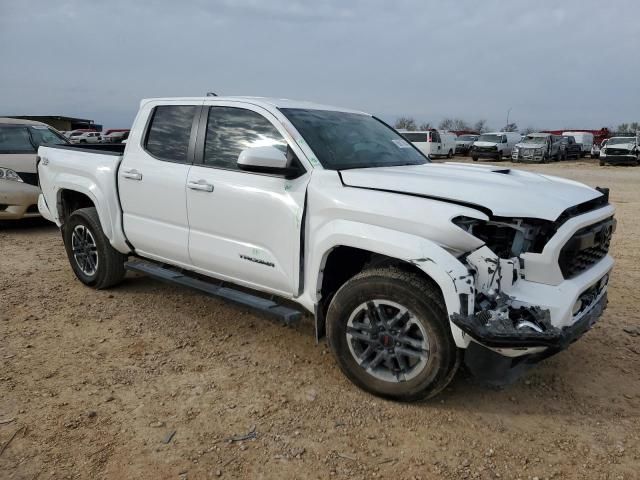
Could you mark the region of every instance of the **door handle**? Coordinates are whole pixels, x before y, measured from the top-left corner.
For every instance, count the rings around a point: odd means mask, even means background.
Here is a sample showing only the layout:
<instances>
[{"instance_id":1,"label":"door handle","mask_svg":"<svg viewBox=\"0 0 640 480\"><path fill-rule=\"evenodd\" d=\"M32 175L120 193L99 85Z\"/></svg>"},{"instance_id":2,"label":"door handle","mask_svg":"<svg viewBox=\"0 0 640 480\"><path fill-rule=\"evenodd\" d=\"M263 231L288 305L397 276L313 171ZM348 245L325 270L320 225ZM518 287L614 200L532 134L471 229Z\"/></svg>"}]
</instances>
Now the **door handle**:
<instances>
[{"instance_id":1,"label":"door handle","mask_svg":"<svg viewBox=\"0 0 640 480\"><path fill-rule=\"evenodd\" d=\"M122 172L122 177L126 178L139 181L142 180L142 174L133 168L132 170L127 170Z\"/></svg>"},{"instance_id":2,"label":"door handle","mask_svg":"<svg viewBox=\"0 0 640 480\"><path fill-rule=\"evenodd\" d=\"M189 189L208 192L213 192L214 188L214 186L208 183L204 180L200 180L196 182L191 181L187 182L187 186Z\"/></svg>"}]
</instances>

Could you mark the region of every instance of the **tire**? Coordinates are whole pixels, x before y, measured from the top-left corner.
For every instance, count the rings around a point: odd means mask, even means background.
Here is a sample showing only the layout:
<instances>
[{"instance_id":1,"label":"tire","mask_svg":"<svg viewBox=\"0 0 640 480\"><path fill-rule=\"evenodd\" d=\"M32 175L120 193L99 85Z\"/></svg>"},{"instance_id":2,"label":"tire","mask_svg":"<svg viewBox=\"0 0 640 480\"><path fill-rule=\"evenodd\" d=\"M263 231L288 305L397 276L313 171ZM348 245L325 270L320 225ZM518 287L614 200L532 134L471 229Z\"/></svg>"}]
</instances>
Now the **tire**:
<instances>
[{"instance_id":1,"label":"tire","mask_svg":"<svg viewBox=\"0 0 640 480\"><path fill-rule=\"evenodd\" d=\"M599 162L600 167L601 166L605 166L605 162L601 160Z\"/></svg>"},{"instance_id":2,"label":"tire","mask_svg":"<svg viewBox=\"0 0 640 480\"><path fill-rule=\"evenodd\" d=\"M496 161L500 162L503 161L503 154L502 152L498 152L496 159Z\"/></svg>"},{"instance_id":3,"label":"tire","mask_svg":"<svg viewBox=\"0 0 640 480\"><path fill-rule=\"evenodd\" d=\"M453 153L451 149L448 151L447 158L450 159L453 157Z\"/></svg>"},{"instance_id":4,"label":"tire","mask_svg":"<svg viewBox=\"0 0 640 480\"><path fill-rule=\"evenodd\" d=\"M476 162L478 161L478 157L472 157L472 159L475 163Z\"/></svg>"},{"instance_id":5,"label":"tire","mask_svg":"<svg viewBox=\"0 0 640 480\"><path fill-rule=\"evenodd\" d=\"M329 344L343 373L357 386L377 396L399 401L414 401L433 397L447 386L457 370L461 355L453 340L443 300L437 288L417 274L403 271L394 267L367 269L347 281L337 292L330 303L327 314L327 333ZM407 319L404 325L407 333L402 333L402 319L394 331L388 323L372 334L370 327L380 309L387 315L386 321L393 317ZM399 355L396 350L401 348L405 352L410 351L412 356ZM366 370L360 363L368 363L371 370ZM421 351L415 343L428 347ZM362 355L361 360L356 360L357 355ZM364 325L365 330L358 330ZM383 359L377 362L379 356Z\"/></svg>"},{"instance_id":6,"label":"tire","mask_svg":"<svg viewBox=\"0 0 640 480\"><path fill-rule=\"evenodd\" d=\"M103 232L96 209L93 207L75 210L64 225L62 230L65 249L72 268L77 278L86 285L98 289L108 288L121 282L125 274L124 264L128 256L119 252L112 247ZM81 251L74 254L74 246Z\"/></svg>"}]
</instances>

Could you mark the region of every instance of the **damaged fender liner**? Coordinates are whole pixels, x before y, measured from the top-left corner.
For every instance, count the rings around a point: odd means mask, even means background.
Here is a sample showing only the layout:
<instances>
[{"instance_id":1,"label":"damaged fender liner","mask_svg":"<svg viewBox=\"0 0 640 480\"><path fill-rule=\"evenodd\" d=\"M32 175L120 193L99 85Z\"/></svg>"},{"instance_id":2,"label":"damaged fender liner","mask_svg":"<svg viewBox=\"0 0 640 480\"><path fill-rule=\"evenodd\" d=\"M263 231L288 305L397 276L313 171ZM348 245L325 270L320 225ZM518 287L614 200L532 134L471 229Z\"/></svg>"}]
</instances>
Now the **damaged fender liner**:
<instances>
[{"instance_id":1,"label":"damaged fender liner","mask_svg":"<svg viewBox=\"0 0 640 480\"><path fill-rule=\"evenodd\" d=\"M486 346L494 348L546 347L550 347L549 356L567 347L591 328L601 315L607 304L607 296L606 291L598 301L591 306L589 310L582 318L572 325L561 329L551 326L548 322L548 311L536 308L528 308L527 311L536 316L539 322L548 328L543 331L537 331L530 329L517 330L513 328L505 328L501 325L495 326L487 326L487 311L482 311L472 315L462 315L456 312L450 316L452 322L477 341Z\"/></svg>"}]
</instances>

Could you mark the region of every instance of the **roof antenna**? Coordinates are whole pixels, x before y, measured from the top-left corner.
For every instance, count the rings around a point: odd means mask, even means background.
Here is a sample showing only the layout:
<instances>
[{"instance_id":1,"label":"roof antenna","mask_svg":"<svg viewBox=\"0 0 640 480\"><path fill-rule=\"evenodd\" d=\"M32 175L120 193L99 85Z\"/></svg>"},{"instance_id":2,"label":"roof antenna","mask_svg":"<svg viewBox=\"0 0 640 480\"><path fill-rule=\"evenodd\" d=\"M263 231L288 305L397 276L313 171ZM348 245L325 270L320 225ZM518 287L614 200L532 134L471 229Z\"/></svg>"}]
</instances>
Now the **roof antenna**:
<instances>
[{"instance_id":1,"label":"roof antenna","mask_svg":"<svg viewBox=\"0 0 640 480\"><path fill-rule=\"evenodd\" d=\"M207 92L206 95L208 97L217 97L218 95L214 92Z\"/></svg>"}]
</instances>

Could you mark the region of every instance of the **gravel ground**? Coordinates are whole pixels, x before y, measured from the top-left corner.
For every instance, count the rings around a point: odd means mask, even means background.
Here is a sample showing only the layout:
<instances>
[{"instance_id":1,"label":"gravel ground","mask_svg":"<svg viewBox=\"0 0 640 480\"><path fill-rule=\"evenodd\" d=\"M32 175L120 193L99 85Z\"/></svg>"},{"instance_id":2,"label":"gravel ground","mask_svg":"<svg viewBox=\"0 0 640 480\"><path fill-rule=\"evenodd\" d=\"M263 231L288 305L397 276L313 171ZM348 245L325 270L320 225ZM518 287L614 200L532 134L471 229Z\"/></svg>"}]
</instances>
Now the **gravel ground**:
<instances>
[{"instance_id":1,"label":"gravel ground","mask_svg":"<svg viewBox=\"0 0 640 480\"><path fill-rule=\"evenodd\" d=\"M612 247L617 264L611 279L610 306L594 329L569 349L544 362L510 388L490 389L459 373L445 393L430 402L404 405L381 400L358 390L341 375L324 343L315 345L310 319L294 330L218 301L139 276L131 276L120 286L108 291L92 291L76 281L69 267L58 230L44 221L5 224L0 227L0 474L3 479L95 478L124 479L274 478L515 479L640 479L640 318L637 305L640 295L639 203L640 199L640 168L603 167L587 160L523 168L569 177L594 186L610 186L619 224Z\"/></svg>"}]
</instances>

